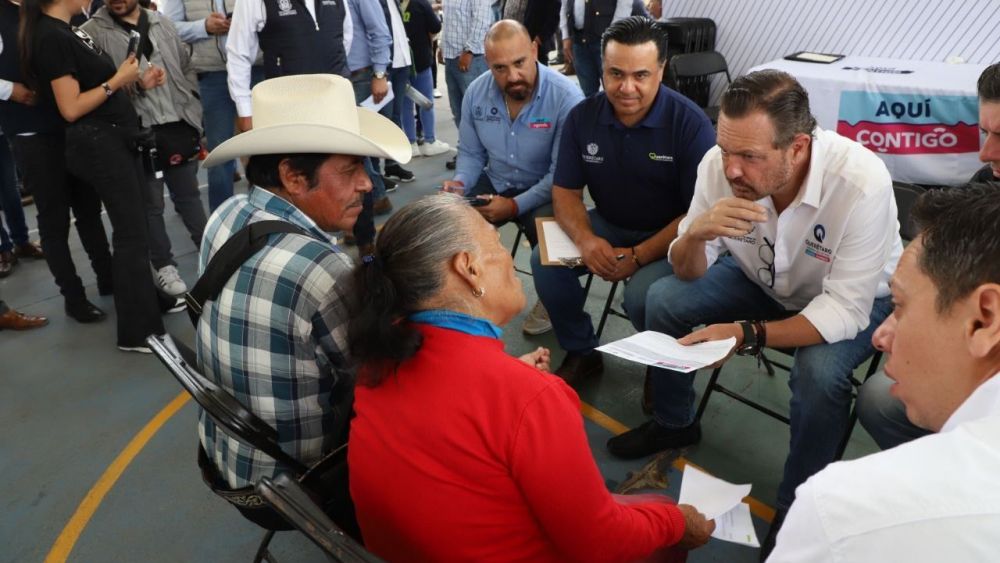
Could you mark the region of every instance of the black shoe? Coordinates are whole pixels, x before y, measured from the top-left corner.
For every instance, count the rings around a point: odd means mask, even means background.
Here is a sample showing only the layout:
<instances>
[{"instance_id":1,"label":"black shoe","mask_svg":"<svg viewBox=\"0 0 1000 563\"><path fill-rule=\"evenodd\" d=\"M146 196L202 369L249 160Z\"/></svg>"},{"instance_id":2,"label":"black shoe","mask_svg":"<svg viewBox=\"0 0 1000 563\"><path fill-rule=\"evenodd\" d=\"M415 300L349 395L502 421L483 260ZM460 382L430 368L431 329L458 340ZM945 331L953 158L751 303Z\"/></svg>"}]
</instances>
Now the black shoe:
<instances>
[{"instance_id":1,"label":"black shoe","mask_svg":"<svg viewBox=\"0 0 1000 563\"><path fill-rule=\"evenodd\" d=\"M576 352L568 352L561 365L554 373L571 385L577 382L590 377L603 373L603 361L602 354L596 351L592 351L588 353Z\"/></svg>"},{"instance_id":2,"label":"black shoe","mask_svg":"<svg viewBox=\"0 0 1000 563\"><path fill-rule=\"evenodd\" d=\"M652 419L642 425L607 441L607 450L616 457L624 459L638 459L668 449L676 449L697 443L701 438L700 424L696 422L689 426L677 429L669 429L661 426Z\"/></svg>"},{"instance_id":3,"label":"black shoe","mask_svg":"<svg viewBox=\"0 0 1000 563\"><path fill-rule=\"evenodd\" d=\"M446 168L450 170L455 170L457 165L457 155L451 159L446 162Z\"/></svg>"},{"instance_id":4,"label":"black shoe","mask_svg":"<svg viewBox=\"0 0 1000 563\"><path fill-rule=\"evenodd\" d=\"M761 545L759 560L761 563L765 562L775 547L776 543L776 539L788 511L780 509L776 512L767 535L764 541Z\"/></svg>"},{"instance_id":5,"label":"black shoe","mask_svg":"<svg viewBox=\"0 0 1000 563\"><path fill-rule=\"evenodd\" d=\"M81 323L92 323L100 321L106 317L106 313L95 305L85 299L80 302L66 302L65 307L66 314Z\"/></svg>"},{"instance_id":6,"label":"black shoe","mask_svg":"<svg viewBox=\"0 0 1000 563\"><path fill-rule=\"evenodd\" d=\"M386 193L391 193L396 191L398 187L396 182L392 180L385 176L382 176L382 179Z\"/></svg>"},{"instance_id":7,"label":"black shoe","mask_svg":"<svg viewBox=\"0 0 1000 563\"><path fill-rule=\"evenodd\" d=\"M385 176L406 183L414 181L414 174L397 163L398 164L385 165Z\"/></svg>"}]
</instances>

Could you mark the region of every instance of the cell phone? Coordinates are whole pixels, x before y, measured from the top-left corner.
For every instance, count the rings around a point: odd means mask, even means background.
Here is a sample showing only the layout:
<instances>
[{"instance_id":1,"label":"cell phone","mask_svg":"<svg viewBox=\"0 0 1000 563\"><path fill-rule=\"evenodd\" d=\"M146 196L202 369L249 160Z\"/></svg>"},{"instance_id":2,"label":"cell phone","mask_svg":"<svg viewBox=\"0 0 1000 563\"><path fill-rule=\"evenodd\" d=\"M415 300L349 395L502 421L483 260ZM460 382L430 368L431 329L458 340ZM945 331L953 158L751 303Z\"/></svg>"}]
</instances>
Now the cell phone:
<instances>
[{"instance_id":1,"label":"cell phone","mask_svg":"<svg viewBox=\"0 0 1000 563\"><path fill-rule=\"evenodd\" d=\"M127 49L127 55L133 55L137 56L137 52L140 40L141 40L141 35L137 30L132 30L129 35L129 41Z\"/></svg>"},{"instance_id":2,"label":"cell phone","mask_svg":"<svg viewBox=\"0 0 1000 563\"><path fill-rule=\"evenodd\" d=\"M475 207L485 206L489 204L489 200L484 198L480 198L477 196L465 196L464 198L469 205Z\"/></svg>"}]
</instances>

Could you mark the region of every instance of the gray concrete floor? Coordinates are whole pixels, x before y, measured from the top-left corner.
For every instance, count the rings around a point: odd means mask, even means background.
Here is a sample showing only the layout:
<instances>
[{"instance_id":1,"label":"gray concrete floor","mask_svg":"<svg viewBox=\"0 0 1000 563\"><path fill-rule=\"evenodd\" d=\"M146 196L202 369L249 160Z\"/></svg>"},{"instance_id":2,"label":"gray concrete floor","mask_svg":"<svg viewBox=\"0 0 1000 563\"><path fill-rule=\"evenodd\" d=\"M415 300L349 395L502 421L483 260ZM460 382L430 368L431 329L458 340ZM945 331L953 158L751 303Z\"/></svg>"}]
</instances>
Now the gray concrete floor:
<instances>
[{"instance_id":1,"label":"gray concrete floor","mask_svg":"<svg viewBox=\"0 0 1000 563\"><path fill-rule=\"evenodd\" d=\"M116 348L113 300L96 296L95 280L74 232L71 246L92 301L109 312L109 319L95 325L80 325L65 316L61 298L43 261L22 261L12 276L0 281L0 296L17 310L50 317L50 325L34 332L0 332L0 460L0 546L0 562L42 561L89 491L138 432L182 391L172 377L150 356L121 353ZM165 423L122 474L98 506L69 553L71 561L249 561L262 533L204 487L196 466L196 412L190 401ZM788 445L788 428L720 395L713 399L706 414L702 442L685 453L689 459L726 480L754 484L753 496L771 505ZM646 420L639 408L643 366L607 357L604 377L580 386L582 399L630 428ZM737 359L726 380L779 410L787 409L788 393L785 374L770 378L749 361ZM433 191L450 173L444 165L450 154L431 158L419 158L407 165L418 177L390 196L397 207ZM195 251L178 216L170 209L166 220L181 274L189 284L196 280ZM588 422L595 454L612 487L643 462L622 463L609 459L602 446L610 433ZM552 334L526 338L520 331L521 317L510 324L504 337L509 353L520 354L542 345L552 348L554 366L563 358ZM281 561L322 561L317 550L297 533L278 535L273 548ZM756 561L756 551L713 541L708 548L693 552L690 561ZM436 101L438 137L454 145L456 134L445 97ZM164 319L168 330L181 338L194 339L187 316L177 313ZM846 455L854 458L876 450L871 440L859 426ZM597 280L590 294L587 308L597 319L610 285ZM603 336L605 342L633 333L630 323L612 316ZM525 244L515 259L520 268L528 269L529 250ZM530 277L522 276L530 304L535 300ZM508 246L514 239L513 227L500 230ZM698 377L699 397L708 375L704 373ZM34 207L24 209L34 229Z\"/></svg>"}]
</instances>

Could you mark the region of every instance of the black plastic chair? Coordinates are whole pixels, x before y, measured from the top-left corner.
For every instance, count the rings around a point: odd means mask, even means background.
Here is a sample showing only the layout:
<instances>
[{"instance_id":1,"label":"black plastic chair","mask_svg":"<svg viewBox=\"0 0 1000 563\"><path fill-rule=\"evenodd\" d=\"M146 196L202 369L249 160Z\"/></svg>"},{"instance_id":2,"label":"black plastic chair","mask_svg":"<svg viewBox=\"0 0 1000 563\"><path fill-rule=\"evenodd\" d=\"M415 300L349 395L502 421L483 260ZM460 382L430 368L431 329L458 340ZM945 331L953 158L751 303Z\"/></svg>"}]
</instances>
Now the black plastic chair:
<instances>
[{"instance_id":1,"label":"black plastic chair","mask_svg":"<svg viewBox=\"0 0 1000 563\"><path fill-rule=\"evenodd\" d=\"M918 233L917 228L911 215L911 210L915 202L926 189L912 184L893 181L894 194L898 211L898 217L901 237L905 240L910 241L914 239Z\"/></svg>"},{"instance_id":2,"label":"black plastic chair","mask_svg":"<svg viewBox=\"0 0 1000 563\"><path fill-rule=\"evenodd\" d=\"M790 425L789 417L732 390L717 382L725 365L714 369L697 410L695 420L700 421L713 392L718 391L762 413ZM882 355L882 351L875 351L871 358L862 382L852 375L850 381L854 388L852 395L856 400L857 394L857 389L875 373L878 368ZM857 409L855 404L851 410L846 430L837 451L835 459L841 460L857 420ZM762 353L761 358L769 376L773 376L775 367L790 372L792 366L773 360ZM766 348L766 350L783 354L790 357L794 357L795 349L773 348Z\"/></svg>"},{"instance_id":3,"label":"black plastic chair","mask_svg":"<svg viewBox=\"0 0 1000 563\"><path fill-rule=\"evenodd\" d=\"M302 486L287 474L281 473L272 478L262 477L256 487L257 494L261 497L279 514L298 529L315 544L322 549L331 561L341 563L376 563L382 561L365 549L336 525Z\"/></svg>"},{"instance_id":4,"label":"black plastic chair","mask_svg":"<svg viewBox=\"0 0 1000 563\"><path fill-rule=\"evenodd\" d=\"M277 431L254 414L229 393L201 374L192 365L195 356L190 349L173 341L169 335L157 336L147 337L146 342L156 356L221 430L230 436L263 452L283 466L308 488L312 485L327 482L338 472L346 472L346 444L328 454L310 467L302 463L282 450L279 444ZM290 530L294 527L272 509L249 487L230 489L199 444L199 462L203 478L212 491L238 509L244 517L267 530L254 558L254 563L274 560L267 548L275 532ZM348 522L351 531L360 537L353 516L353 505Z\"/></svg>"},{"instance_id":5,"label":"black plastic chair","mask_svg":"<svg viewBox=\"0 0 1000 563\"><path fill-rule=\"evenodd\" d=\"M676 90L699 105L714 124L718 122L719 107L709 105L710 88L716 74L724 74L728 85L731 81L727 62L721 54L715 51L699 52L675 55L669 61L667 71L669 83L673 84Z\"/></svg>"}]
</instances>

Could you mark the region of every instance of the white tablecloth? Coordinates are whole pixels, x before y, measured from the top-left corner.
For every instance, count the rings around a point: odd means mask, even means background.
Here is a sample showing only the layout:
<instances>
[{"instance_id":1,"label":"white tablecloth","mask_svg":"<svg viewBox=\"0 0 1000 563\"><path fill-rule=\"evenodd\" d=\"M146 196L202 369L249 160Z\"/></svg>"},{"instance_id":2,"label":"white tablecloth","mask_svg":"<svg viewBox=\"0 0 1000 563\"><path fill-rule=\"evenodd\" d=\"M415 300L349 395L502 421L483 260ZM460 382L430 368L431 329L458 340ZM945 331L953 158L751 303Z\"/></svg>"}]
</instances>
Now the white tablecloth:
<instances>
[{"instance_id":1,"label":"white tablecloth","mask_svg":"<svg viewBox=\"0 0 1000 563\"><path fill-rule=\"evenodd\" d=\"M978 159L980 144L976 82L986 64L951 64L930 62L857 57L848 56L832 64L822 64L777 60L754 67L750 72L767 68L782 70L796 77L809 93L811 108L820 126L857 141L874 151L883 159L894 180L924 184L954 185L966 182L981 165Z\"/></svg>"}]
</instances>

